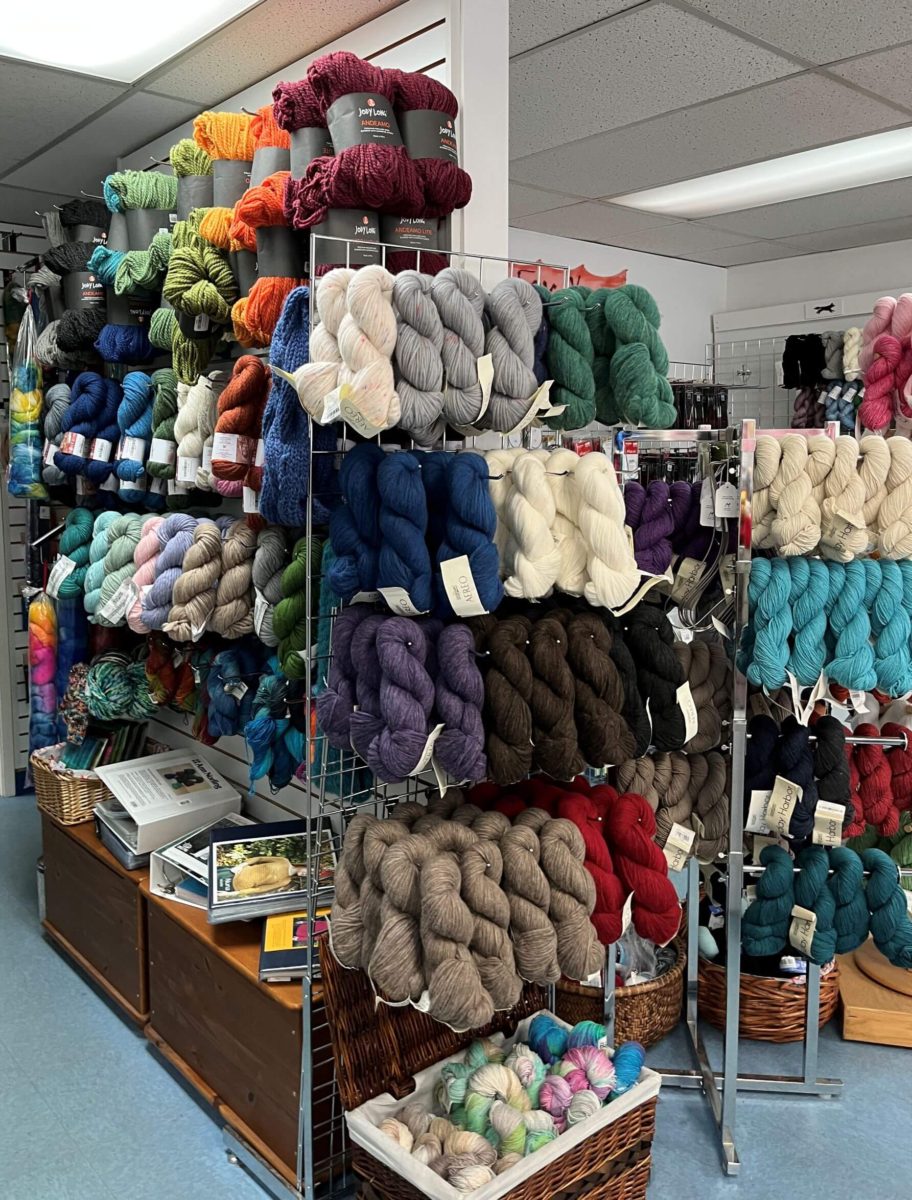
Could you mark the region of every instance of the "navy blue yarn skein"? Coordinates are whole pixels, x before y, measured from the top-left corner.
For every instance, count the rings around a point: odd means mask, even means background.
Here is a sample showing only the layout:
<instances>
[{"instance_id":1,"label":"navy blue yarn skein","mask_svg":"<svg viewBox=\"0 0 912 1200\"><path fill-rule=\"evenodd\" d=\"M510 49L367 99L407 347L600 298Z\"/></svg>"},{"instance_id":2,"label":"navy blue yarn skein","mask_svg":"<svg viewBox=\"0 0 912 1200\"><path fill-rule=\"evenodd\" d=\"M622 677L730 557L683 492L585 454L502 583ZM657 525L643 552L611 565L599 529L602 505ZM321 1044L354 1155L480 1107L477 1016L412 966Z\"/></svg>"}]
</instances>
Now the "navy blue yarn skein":
<instances>
[{"instance_id":1,"label":"navy blue yarn skein","mask_svg":"<svg viewBox=\"0 0 912 1200\"><path fill-rule=\"evenodd\" d=\"M64 435L71 432L81 435L86 439L85 455L79 456L57 450L54 455L54 463L67 477L85 473L89 444L94 436L108 393L105 378L94 372L82 372L72 384L70 405L64 416L61 427Z\"/></svg>"},{"instance_id":2,"label":"navy blue yarn skein","mask_svg":"<svg viewBox=\"0 0 912 1200\"><path fill-rule=\"evenodd\" d=\"M147 329L142 325L130 326L108 324L103 327L95 342L94 348L105 362L140 365L152 362L156 352L149 341Z\"/></svg>"},{"instance_id":3,"label":"navy blue yarn skein","mask_svg":"<svg viewBox=\"0 0 912 1200\"><path fill-rule=\"evenodd\" d=\"M448 505L448 485L447 474L453 455L446 451L425 451L415 450L414 453L421 465L428 517L426 542L433 562L437 562L437 551L445 539Z\"/></svg>"},{"instance_id":4,"label":"navy blue yarn skein","mask_svg":"<svg viewBox=\"0 0 912 1200\"><path fill-rule=\"evenodd\" d=\"M408 452L382 455L376 478L380 502L378 519L380 539L378 587L399 587L407 592L414 607L423 614L431 608L433 580L431 561L426 542L428 512L420 462L416 456Z\"/></svg>"},{"instance_id":5,"label":"navy blue yarn skein","mask_svg":"<svg viewBox=\"0 0 912 1200\"><path fill-rule=\"evenodd\" d=\"M118 413L122 398L122 389L115 380L105 379L106 399L95 429L95 437L112 443L112 459L119 437ZM105 482L111 475L114 470L114 462L90 459L85 468L86 477L97 486Z\"/></svg>"},{"instance_id":6,"label":"navy blue yarn skein","mask_svg":"<svg viewBox=\"0 0 912 1200\"><path fill-rule=\"evenodd\" d=\"M799 724L794 716L788 716L782 724L777 756L777 773L802 788L802 796L795 806L789 824L788 837L801 841L811 836L814 826L814 814L818 797L817 786L814 774L814 763L808 727Z\"/></svg>"},{"instance_id":7,"label":"navy blue yarn skein","mask_svg":"<svg viewBox=\"0 0 912 1200\"><path fill-rule=\"evenodd\" d=\"M468 560L479 597L487 612L494 612L504 595L499 570L499 555L494 540L496 514L490 495L489 468L484 458L474 453L464 452L452 456L447 473L448 502L446 521L446 536L437 553L437 562L465 555ZM439 583L441 606L447 614L451 609L442 578Z\"/></svg>"},{"instance_id":8,"label":"navy blue yarn skein","mask_svg":"<svg viewBox=\"0 0 912 1200\"><path fill-rule=\"evenodd\" d=\"M379 526L379 500L377 473L386 456L377 442L358 444L344 456L340 472L340 483L345 503L334 509L330 519L330 538L335 558L326 577L332 589L347 602L358 590L369 591L376 589L378 580L380 539Z\"/></svg>"},{"instance_id":9,"label":"navy blue yarn skein","mask_svg":"<svg viewBox=\"0 0 912 1200\"><path fill-rule=\"evenodd\" d=\"M138 438L146 442L147 449L152 433L152 419L153 385L150 376L140 371L131 371L125 376L122 383L123 397L118 410L118 424L122 436ZM128 484L137 484L145 475L144 461L136 458L119 458L114 466L118 479ZM128 503L143 503L146 499L146 489L139 482L139 486L120 487L120 496Z\"/></svg>"}]
</instances>

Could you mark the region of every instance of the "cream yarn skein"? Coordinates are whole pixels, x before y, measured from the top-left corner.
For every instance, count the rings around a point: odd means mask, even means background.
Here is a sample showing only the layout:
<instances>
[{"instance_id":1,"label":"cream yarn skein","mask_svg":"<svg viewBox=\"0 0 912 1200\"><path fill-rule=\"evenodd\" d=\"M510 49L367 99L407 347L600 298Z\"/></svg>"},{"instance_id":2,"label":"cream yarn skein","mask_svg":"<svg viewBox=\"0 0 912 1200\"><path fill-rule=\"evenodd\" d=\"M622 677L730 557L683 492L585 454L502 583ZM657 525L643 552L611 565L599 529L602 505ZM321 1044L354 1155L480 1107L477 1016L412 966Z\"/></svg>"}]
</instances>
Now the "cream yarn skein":
<instances>
[{"instance_id":1,"label":"cream yarn skein","mask_svg":"<svg viewBox=\"0 0 912 1200\"><path fill-rule=\"evenodd\" d=\"M221 577L218 584L215 601L208 627L214 632L226 637L237 638L253 631L253 611L252 567L257 544L257 535L242 518L229 525L223 537Z\"/></svg>"},{"instance_id":2,"label":"cream yarn skein","mask_svg":"<svg viewBox=\"0 0 912 1200\"><path fill-rule=\"evenodd\" d=\"M846 381L852 381L860 378L862 371L859 361L859 356L862 345L862 330L858 327L850 327L844 331L843 340L843 374Z\"/></svg>"},{"instance_id":3,"label":"cream yarn skein","mask_svg":"<svg viewBox=\"0 0 912 1200\"><path fill-rule=\"evenodd\" d=\"M807 438L807 459L806 470L812 486L812 495L818 506L822 505L825 495L825 489L826 479L832 467L835 457L835 439L822 435L817 435Z\"/></svg>"},{"instance_id":4,"label":"cream yarn skein","mask_svg":"<svg viewBox=\"0 0 912 1200\"><path fill-rule=\"evenodd\" d=\"M519 455L513 464L512 485L504 510L504 521L516 548L513 557L513 572L505 579L504 590L510 596L538 599L550 594L559 574L562 557L551 531L556 514L553 494L546 475L545 463L533 453Z\"/></svg>"},{"instance_id":5,"label":"cream yarn skein","mask_svg":"<svg viewBox=\"0 0 912 1200\"><path fill-rule=\"evenodd\" d=\"M337 267L331 270L316 283L315 301L319 322L311 332L309 347L309 361L293 371L293 382L302 406L317 423L324 423L324 408L326 399L338 385L342 359L337 339L341 324L347 312L346 300L348 287L355 274L352 268Z\"/></svg>"},{"instance_id":6,"label":"cream yarn skein","mask_svg":"<svg viewBox=\"0 0 912 1200\"><path fill-rule=\"evenodd\" d=\"M752 543L753 547L772 548L772 523L775 516L775 509L770 496L770 488L776 477L781 457L781 449L779 441L770 435L761 435L757 437L754 461L752 511Z\"/></svg>"},{"instance_id":7,"label":"cream yarn skein","mask_svg":"<svg viewBox=\"0 0 912 1200\"><path fill-rule=\"evenodd\" d=\"M400 420L401 410L399 397L395 388L392 359L397 339L397 322L392 300L394 278L386 269L378 265L369 265L357 271L349 283L346 294L347 311L340 324L337 338L343 366L339 369L339 386L327 398L327 403L340 399L345 386L348 403L377 431L394 427Z\"/></svg>"},{"instance_id":8,"label":"cream yarn skein","mask_svg":"<svg viewBox=\"0 0 912 1200\"><path fill-rule=\"evenodd\" d=\"M859 474L865 490L865 502L863 508L864 519L867 529L869 549L876 544L879 523L878 516L881 507L888 494L887 483L892 464L890 445L892 439L888 440L878 434L867 434L860 439L859 448L861 459L859 466Z\"/></svg>"},{"instance_id":9,"label":"cream yarn skein","mask_svg":"<svg viewBox=\"0 0 912 1200\"><path fill-rule=\"evenodd\" d=\"M912 557L912 442L902 436L895 436L886 440L885 444L889 449L891 464L886 486L887 494L878 513L879 527L877 545L880 552L885 558L900 559Z\"/></svg>"},{"instance_id":10,"label":"cream yarn skein","mask_svg":"<svg viewBox=\"0 0 912 1200\"><path fill-rule=\"evenodd\" d=\"M834 561L847 562L866 551L868 538L864 517L865 489L857 469L858 441L852 436L840 436L836 442L836 456L826 482L826 498L822 506L821 539L820 549L823 557Z\"/></svg>"},{"instance_id":11,"label":"cream yarn skein","mask_svg":"<svg viewBox=\"0 0 912 1200\"><path fill-rule=\"evenodd\" d=\"M775 512L771 527L771 537L781 556L790 556L810 553L820 540L821 526L821 510L812 493L812 482L806 471L808 461L807 438L797 435L787 435L781 439L781 456L779 468L769 490L769 497Z\"/></svg>"},{"instance_id":12,"label":"cream yarn skein","mask_svg":"<svg viewBox=\"0 0 912 1200\"><path fill-rule=\"evenodd\" d=\"M512 573L516 548L516 544L509 526L505 519L506 504L513 486L512 473L514 462L525 452L519 448L505 448L486 452L484 456L489 468L489 494L497 519L494 540L499 555L501 579Z\"/></svg>"},{"instance_id":13,"label":"cream yarn skein","mask_svg":"<svg viewBox=\"0 0 912 1200\"><path fill-rule=\"evenodd\" d=\"M640 582L640 573L624 529L625 507L611 461L602 453L589 453L581 458L575 472L579 501L579 527L587 549L587 564L589 579L584 588L585 597L591 605L613 608L623 604Z\"/></svg>"},{"instance_id":14,"label":"cream yarn skein","mask_svg":"<svg viewBox=\"0 0 912 1200\"><path fill-rule=\"evenodd\" d=\"M575 472L581 458L569 448L557 448L547 457L546 475L554 500L556 515L551 529L560 555L560 566L556 582L559 589L569 595L582 596L589 578L587 567L588 556L585 543L579 528L579 496Z\"/></svg>"}]
</instances>

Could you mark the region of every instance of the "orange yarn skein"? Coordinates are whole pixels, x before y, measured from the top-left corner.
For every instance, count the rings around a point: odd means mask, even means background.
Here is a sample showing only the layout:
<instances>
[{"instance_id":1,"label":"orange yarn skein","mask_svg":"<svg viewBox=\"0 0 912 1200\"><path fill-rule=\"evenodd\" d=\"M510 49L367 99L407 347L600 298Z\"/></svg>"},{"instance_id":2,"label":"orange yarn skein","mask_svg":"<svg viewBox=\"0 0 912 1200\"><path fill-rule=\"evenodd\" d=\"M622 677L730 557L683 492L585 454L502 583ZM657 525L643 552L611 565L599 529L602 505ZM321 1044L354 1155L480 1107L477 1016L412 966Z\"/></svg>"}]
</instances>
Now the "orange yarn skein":
<instances>
[{"instance_id":1,"label":"orange yarn skein","mask_svg":"<svg viewBox=\"0 0 912 1200\"><path fill-rule=\"evenodd\" d=\"M252 355L244 355L236 361L231 379L219 398L218 415L215 430L214 449L219 450L219 435L228 434L251 439L254 444L261 435L263 415L269 388L269 370L260 359ZM253 454L248 455L250 461L236 462L214 454L211 466L217 489L223 495L240 495L247 472L253 461Z\"/></svg>"},{"instance_id":2,"label":"orange yarn skein","mask_svg":"<svg viewBox=\"0 0 912 1200\"><path fill-rule=\"evenodd\" d=\"M254 151L253 117L242 113L206 111L195 118L193 124L193 134L195 142L214 159L221 159L247 161L252 159Z\"/></svg>"}]
</instances>

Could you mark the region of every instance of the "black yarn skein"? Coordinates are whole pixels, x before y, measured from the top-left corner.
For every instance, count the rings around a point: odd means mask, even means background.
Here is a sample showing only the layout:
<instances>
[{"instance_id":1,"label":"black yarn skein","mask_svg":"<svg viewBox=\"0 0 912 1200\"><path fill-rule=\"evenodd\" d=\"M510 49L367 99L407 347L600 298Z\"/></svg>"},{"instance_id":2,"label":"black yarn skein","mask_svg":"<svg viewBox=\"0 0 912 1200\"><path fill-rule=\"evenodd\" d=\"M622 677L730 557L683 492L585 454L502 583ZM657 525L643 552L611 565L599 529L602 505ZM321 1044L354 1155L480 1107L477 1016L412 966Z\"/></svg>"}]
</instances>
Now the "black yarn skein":
<instances>
[{"instance_id":1,"label":"black yarn skein","mask_svg":"<svg viewBox=\"0 0 912 1200\"><path fill-rule=\"evenodd\" d=\"M814 725L816 740L814 751L814 772L817 779L818 799L845 806L844 829L854 821L854 807L851 796L850 772L845 750L845 732L840 722L834 717L828 715L820 718Z\"/></svg>"},{"instance_id":2,"label":"black yarn skein","mask_svg":"<svg viewBox=\"0 0 912 1200\"><path fill-rule=\"evenodd\" d=\"M88 261L96 247L91 242L65 242L46 251L43 256L44 264L57 274L61 276L74 272L82 272L86 270Z\"/></svg>"},{"instance_id":3,"label":"black yarn skein","mask_svg":"<svg viewBox=\"0 0 912 1200\"><path fill-rule=\"evenodd\" d=\"M794 716L788 716L782 725L777 755L777 773L802 788L802 797L797 803L790 819L788 837L796 841L803 841L811 836L814 826L814 814L818 797L817 785L814 775L814 761L811 747L809 730L798 722Z\"/></svg>"},{"instance_id":4,"label":"black yarn skein","mask_svg":"<svg viewBox=\"0 0 912 1200\"><path fill-rule=\"evenodd\" d=\"M621 679L624 695L624 700L621 713L635 740L634 758L642 756L649 747L652 734L651 724L638 688L636 665L629 648L624 639L620 620L604 612L603 617L613 636L613 640L610 655Z\"/></svg>"},{"instance_id":5,"label":"black yarn skein","mask_svg":"<svg viewBox=\"0 0 912 1200\"><path fill-rule=\"evenodd\" d=\"M73 198L60 207L60 222L65 227L72 227L82 225L105 230L109 229L111 213L103 201L90 198Z\"/></svg>"},{"instance_id":6,"label":"black yarn skein","mask_svg":"<svg viewBox=\"0 0 912 1200\"><path fill-rule=\"evenodd\" d=\"M673 649L674 635L671 625L664 613L653 605L640 604L627 615L626 640L636 666L638 688L645 705L648 701L651 718L653 744L660 750L675 750L683 747L686 732L685 719L677 701L676 691L686 680L686 675Z\"/></svg>"},{"instance_id":7,"label":"black yarn skein","mask_svg":"<svg viewBox=\"0 0 912 1200\"><path fill-rule=\"evenodd\" d=\"M57 345L60 350L67 352L74 352L82 350L91 350L101 331L106 324L106 317L104 309L88 309L83 311L66 310L58 323L57 336Z\"/></svg>"}]
</instances>

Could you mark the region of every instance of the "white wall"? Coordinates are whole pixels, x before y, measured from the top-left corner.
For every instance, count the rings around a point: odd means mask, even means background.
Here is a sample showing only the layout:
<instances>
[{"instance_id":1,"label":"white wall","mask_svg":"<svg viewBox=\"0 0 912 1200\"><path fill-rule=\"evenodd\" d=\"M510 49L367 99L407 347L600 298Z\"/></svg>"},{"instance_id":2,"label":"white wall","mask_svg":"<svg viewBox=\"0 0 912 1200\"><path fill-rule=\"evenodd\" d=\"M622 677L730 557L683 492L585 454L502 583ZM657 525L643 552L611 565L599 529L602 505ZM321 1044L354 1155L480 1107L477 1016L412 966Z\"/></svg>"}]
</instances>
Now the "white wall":
<instances>
[{"instance_id":1,"label":"white wall","mask_svg":"<svg viewBox=\"0 0 912 1200\"><path fill-rule=\"evenodd\" d=\"M540 259L548 263L573 267L583 264L594 274L607 275L628 268L628 281L645 287L653 294L662 315L661 333L671 361L683 363L703 363L706 345L712 340L711 314L726 308L726 269L595 243L512 228L509 232L510 257L520 261L533 261Z\"/></svg>"}]
</instances>

